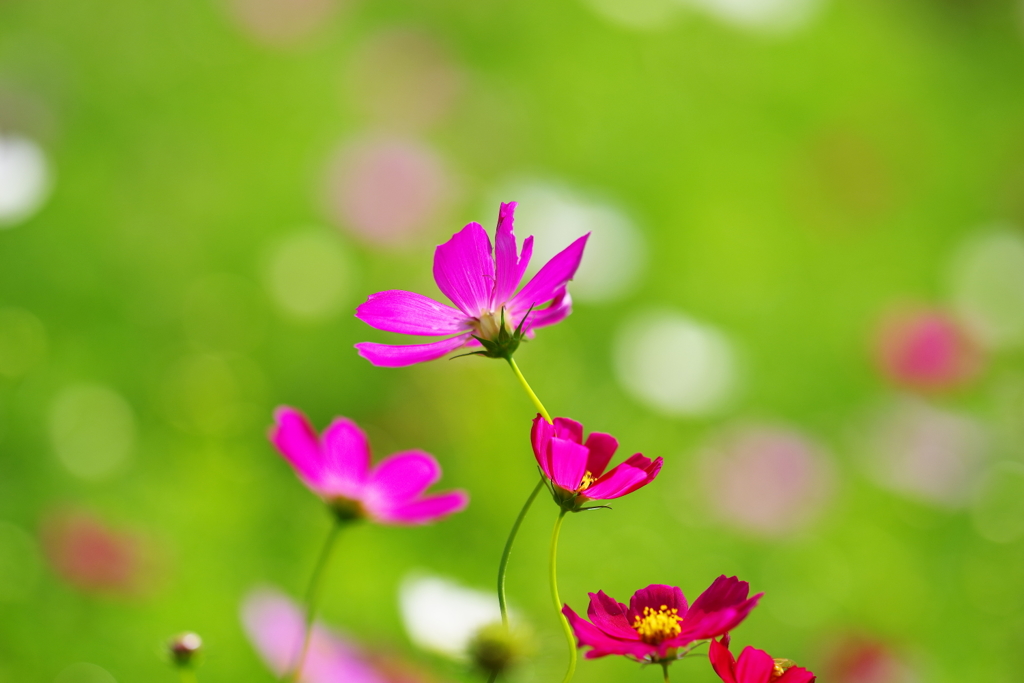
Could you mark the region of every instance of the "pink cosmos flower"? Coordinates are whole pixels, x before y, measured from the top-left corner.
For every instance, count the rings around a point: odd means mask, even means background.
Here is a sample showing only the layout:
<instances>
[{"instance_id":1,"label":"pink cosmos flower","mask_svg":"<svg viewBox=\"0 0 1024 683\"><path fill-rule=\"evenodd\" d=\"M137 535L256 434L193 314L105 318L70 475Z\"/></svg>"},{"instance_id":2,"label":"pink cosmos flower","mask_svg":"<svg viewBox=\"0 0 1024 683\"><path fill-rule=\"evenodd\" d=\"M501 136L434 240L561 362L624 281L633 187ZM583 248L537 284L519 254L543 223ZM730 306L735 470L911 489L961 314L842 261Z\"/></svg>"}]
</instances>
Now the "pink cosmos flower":
<instances>
[{"instance_id":1,"label":"pink cosmos flower","mask_svg":"<svg viewBox=\"0 0 1024 683\"><path fill-rule=\"evenodd\" d=\"M432 343L398 346L364 342L355 345L360 354L376 366L399 367L436 359L463 346L484 347L480 354L498 358L511 357L523 336L532 336L533 330L562 321L571 312L571 299L566 288L579 266L589 233L579 238L545 264L531 280L516 293L532 255L533 237L527 237L520 253L513 230L515 202L501 204L493 249L486 231L477 223L470 223L435 250L433 273L439 289L455 304L454 308L420 294L399 290L390 290L373 294L356 310L356 317L377 329L404 334L449 337Z\"/></svg>"},{"instance_id":2,"label":"pink cosmos flower","mask_svg":"<svg viewBox=\"0 0 1024 683\"><path fill-rule=\"evenodd\" d=\"M726 645L712 639L710 646L709 657L713 668L724 683L814 683L816 676L805 668L795 666L791 661L783 659L773 659L767 652L747 646L736 660Z\"/></svg>"},{"instance_id":3,"label":"pink cosmos flower","mask_svg":"<svg viewBox=\"0 0 1024 683\"><path fill-rule=\"evenodd\" d=\"M617 440L609 434L593 432L583 441L583 425L570 419L559 417L549 424L539 413L533 422L531 438L535 456L543 472L554 484L556 501L567 510L579 510L587 500L609 500L624 496L648 484L656 478L661 469L663 461L661 457L651 460L638 453L608 471L606 469L618 446Z\"/></svg>"},{"instance_id":4,"label":"pink cosmos flower","mask_svg":"<svg viewBox=\"0 0 1024 683\"><path fill-rule=\"evenodd\" d=\"M923 391L938 391L954 389L968 383L978 375L984 365L981 350L961 322L944 310L918 309L901 311L888 315L883 321L877 340L877 362L884 375L896 384Z\"/></svg>"},{"instance_id":5,"label":"pink cosmos flower","mask_svg":"<svg viewBox=\"0 0 1024 683\"><path fill-rule=\"evenodd\" d=\"M468 495L461 490L430 496L423 495L426 490L440 479L441 469L434 457L422 451L407 451L393 454L371 468L371 454L366 436L353 421L338 417L319 437L302 412L283 406L275 412L275 423L270 432L271 441L293 467L305 485L324 499L337 515L345 519L367 518L383 524L414 525L428 523L462 510L468 505Z\"/></svg>"},{"instance_id":6,"label":"pink cosmos flower","mask_svg":"<svg viewBox=\"0 0 1024 683\"><path fill-rule=\"evenodd\" d=\"M580 617L566 604L562 610L576 634L580 647L587 646L592 649L585 656L590 659L613 655L622 655L645 663L668 662L684 656L695 641L712 639L726 634L744 620L763 594L748 597L749 583L722 575L689 606L680 588L664 585L652 585L638 591L632 597L628 608L602 592L591 593L588 612L589 622Z\"/></svg>"},{"instance_id":7,"label":"pink cosmos flower","mask_svg":"<svg viewBox=\"0 0 1024 683\"><path fill-rule=\"evenodd\" d=\"M276 590L265 588L253 592L243 601L241 618L248 637L267 666L276 676L282 676L295 665L304 634L304 619L300 608L287 597ZM302 671L298 679L302 683L335 683L342 680L348 683L388 683L388 679L373 667L366 655L354 645L343 639L317 622L313 628Z\"/></svg>"}]
</instances>

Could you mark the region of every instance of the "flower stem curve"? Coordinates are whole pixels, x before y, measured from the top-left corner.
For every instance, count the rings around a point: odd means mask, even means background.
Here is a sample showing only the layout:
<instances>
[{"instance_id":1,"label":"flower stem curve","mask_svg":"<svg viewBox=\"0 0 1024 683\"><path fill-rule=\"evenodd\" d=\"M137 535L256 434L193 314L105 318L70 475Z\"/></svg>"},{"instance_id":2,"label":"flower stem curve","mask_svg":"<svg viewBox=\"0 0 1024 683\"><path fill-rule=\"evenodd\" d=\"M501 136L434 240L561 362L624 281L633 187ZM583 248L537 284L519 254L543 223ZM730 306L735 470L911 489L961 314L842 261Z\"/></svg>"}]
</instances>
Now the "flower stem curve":
<instances>
[{"instance_id":1,"label":"flower stem curve","mask_svg":"<svg viewBox=\"0 0 1024 683\"><path fill-rule=\"evenodd\" d=\"M526 379L518 367L513 357L509 356L506 358L514 373L519 380L522 386L540 413L548 423L552 423L552 418L528 383Z\"/></svg>"},{"instance_id":2,"label":"flower stem curve","mask_svg":"<svg viewBox=\"0 0 1024 683\"><path fill-rule=\"evenodd\" d=\"M302 643L294 664L291 668L287 679L290 683L294 683L298 680L302 670L310 643L313 624L317 610L323 576L330 559L336 540L345 521L339 517L335 517L314 568L305 596L305 604L306 608Z\"/></svg>"},{"instance_id":3,"label":"flower stem curve","mask_svg":"<svg viewBox=\"0 0 1024 683\"><path fill-rule=\"evenodd\" d=\"M507 567L514 542L520 527L533 502L545 483L543 476L538 482L524 504L516 519L507 539L501 558L498 571L497 590L502 623L506 630L509 628L509 620L507 610L507 603L505 587L505 582Z\"/></svg>"},{"instance_id":4,"label":"flower stem curve","mask_svg":"<svg viewBox=\"0 0 1024 683\"><path fill-rule=\"evenodd\" d=\"M557 550L561 525L566 513L563 508L559 514L554 526L552 534L550 558L550 580L553 602L567 640L569 647L570 661L562 683L569 683L574 676L577 660L577 647L575 637L567 619L562 612L562 603L559 596L557 581Z\"/></svg>"}]
</instances>

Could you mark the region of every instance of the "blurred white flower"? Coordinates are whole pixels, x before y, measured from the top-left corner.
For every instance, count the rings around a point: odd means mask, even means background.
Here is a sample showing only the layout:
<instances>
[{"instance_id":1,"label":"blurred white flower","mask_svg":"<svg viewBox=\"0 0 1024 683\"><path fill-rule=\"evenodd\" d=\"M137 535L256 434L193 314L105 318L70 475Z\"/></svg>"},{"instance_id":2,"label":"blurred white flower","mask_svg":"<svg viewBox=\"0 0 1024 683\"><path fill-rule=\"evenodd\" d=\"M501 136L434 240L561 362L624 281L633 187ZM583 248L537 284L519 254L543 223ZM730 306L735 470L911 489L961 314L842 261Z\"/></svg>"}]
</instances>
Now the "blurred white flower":
<instances>
[{"instance_id":1,"label":"blurred white flower","mask_svg":"<svg viewBox=\"0 0 1024 683\"><path fill-rule=\"evenodd\" d=\"M0 136L0 228L10 227L28 218L42 205L50 188L50 174L46 158L42 150L35 142L21 136Z\"/></svg>"},{"instance_id":2,"label":"blurred white flower","mask_svg":"<svg viewBox=\"0 0 1024 683\"><path fill-rule=\"evenodd\" d=\"M500 621L500 612L496 595L465 587L455 582L441 577L419 574L412 574L405 578L399 589L399 604L403 622L411 640L419 647L439 653L460 661L467 660L467 648L471 640L481 628Z\"/></svg>"}]
</instances>

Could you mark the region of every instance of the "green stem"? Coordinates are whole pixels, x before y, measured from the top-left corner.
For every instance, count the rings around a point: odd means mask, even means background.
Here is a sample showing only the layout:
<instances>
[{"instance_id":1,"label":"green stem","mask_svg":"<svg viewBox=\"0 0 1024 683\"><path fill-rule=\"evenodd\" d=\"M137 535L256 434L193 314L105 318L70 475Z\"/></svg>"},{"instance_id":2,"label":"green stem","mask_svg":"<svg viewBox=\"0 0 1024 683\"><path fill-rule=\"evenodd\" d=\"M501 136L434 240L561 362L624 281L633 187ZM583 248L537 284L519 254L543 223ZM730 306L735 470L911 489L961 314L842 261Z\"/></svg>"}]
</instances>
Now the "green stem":
<instances>
[{"instance_id":1,"label":"green stem","mask_svg":"<svg viewBox=\"0 0 1024 683\"><path fill-rule=\"evenodd\" d=\"M315 618L323 575L328 564L336 540L344 520L336 517L331 527L316 564L308 586L305 598L306 611L305 615L303 641L294 665L291 669L287 680L294 683L298 680L303 667L311 639L313 622Z\"/></svg>"},{"instance_id":2,"label":"green stem","mask_svg":"<svg viewBox=\"0 0 1024 683\"><path fill-rule=\"evenodd\" d=\"M500 562L498 571L497 588L500 611L503 625L507 631L509 624L505 586L505 581L508 562L516 536L523 521L534 500L545 484L543 476L539 481L526 501L514 523L506 542Z\"/></svg>"},{"instance_id":3,"label":"green stem","mask_svg":"<svg viewBox=\"0 0 1024 683\"><path fill-rule=\"evenodd\" d=\"M574 675L577 658L577 647L575 637L567 619L562 612L562 603L559 596L557 584L557 549L560 530L566 512L563 508L560 512L553 529L550 556L550 579L553 602L567 640L569 647L570 661L562 683L569 683Z\"/></svg>"},{"instance_id":4,"label":"green stem","mask_svg":"<svg viewBox=\"0 0 1024 683\"><path fill-rule=\"evenodd\" d=\"M669 662L664 660L661 664L664 672L664 683L669 683Z\"/></svg>"},{"instance_id":5,"label":"green stem","mask_svg":"<svg viewBox=\"0 0 1024 683\"><path fill-rule=\"evenodd\" d=\"M508 357L507 360L514 373L519 380L522 386L540 413L548 423L552 423L552 419L547 411L529 384L512 357Z\"/></svg>"}]
</instances>

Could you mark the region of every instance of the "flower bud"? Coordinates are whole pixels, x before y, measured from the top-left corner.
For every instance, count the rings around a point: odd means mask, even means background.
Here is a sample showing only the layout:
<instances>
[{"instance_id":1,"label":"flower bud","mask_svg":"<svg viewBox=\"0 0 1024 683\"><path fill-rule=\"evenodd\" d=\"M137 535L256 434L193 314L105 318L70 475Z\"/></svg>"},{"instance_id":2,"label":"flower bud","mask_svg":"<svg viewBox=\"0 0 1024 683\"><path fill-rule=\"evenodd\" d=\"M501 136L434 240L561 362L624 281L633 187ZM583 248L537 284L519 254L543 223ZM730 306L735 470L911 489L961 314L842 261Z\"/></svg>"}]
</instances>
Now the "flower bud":
<instances>
[{"instance_id":1,"label":"flower bud","mask_svg":"<svg viewBox=\"0 0 1024 683\"><path fill-rule=\"evenodd\" d=\"M526 639L521 632L507 629L500 623L494 623L483 627L474 635L468 646L468 655L475 666L488 676L505 673L519 662L527 648Z\"/></svg>"},{"instance_id":2,"label":"flower bud","mask_svg":"<svg viewBox=\"0 0 1024 683\"><path fill-rule=\"evenodd\" d=\"M185 632L171 639L168 644L168 651L172 662L175 666L182 667L191 667L195 665L202 646L202 641L199 635L191 632Z\"/></svg>"}]
</instances>

